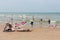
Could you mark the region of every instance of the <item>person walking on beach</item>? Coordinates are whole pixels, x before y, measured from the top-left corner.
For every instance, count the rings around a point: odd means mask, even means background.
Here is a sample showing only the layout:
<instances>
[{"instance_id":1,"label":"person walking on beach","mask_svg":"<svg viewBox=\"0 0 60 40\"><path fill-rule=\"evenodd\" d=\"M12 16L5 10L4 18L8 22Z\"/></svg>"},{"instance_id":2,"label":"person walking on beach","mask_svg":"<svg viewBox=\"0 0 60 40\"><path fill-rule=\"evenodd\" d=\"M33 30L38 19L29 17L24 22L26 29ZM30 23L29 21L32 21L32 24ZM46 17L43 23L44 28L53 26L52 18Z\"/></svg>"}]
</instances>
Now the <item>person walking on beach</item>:
<instances>
[{"instance_id":1,"label":"person walking on beach","mask_svg":"<svg viewBox=\"0 0 60 40\"><path fill-rule=\"evenodd\" d=\"M54 28L54 29L57 28L57 27L58 26L56 22Z\"/></svg>"}]
</instances>

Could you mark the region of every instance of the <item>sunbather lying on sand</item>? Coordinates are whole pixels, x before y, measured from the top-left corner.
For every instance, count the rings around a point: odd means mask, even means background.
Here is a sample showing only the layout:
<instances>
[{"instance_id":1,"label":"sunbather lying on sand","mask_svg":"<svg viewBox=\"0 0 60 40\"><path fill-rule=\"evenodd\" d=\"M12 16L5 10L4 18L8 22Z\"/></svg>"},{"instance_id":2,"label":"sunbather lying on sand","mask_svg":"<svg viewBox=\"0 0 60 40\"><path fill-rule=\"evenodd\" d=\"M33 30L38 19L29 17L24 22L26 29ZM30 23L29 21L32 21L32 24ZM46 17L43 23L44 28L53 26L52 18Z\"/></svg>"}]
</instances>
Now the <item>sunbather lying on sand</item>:
<instances>
[{"instance_id":1,"label":"sunbather lying on sand","mask_svg":"<svg viewBox=\"0 0 60 40\"><path fill-rule=\"evenodd\" d=\"M31 32L33 30L31 29L24 29L22 26L22 24L19 24L15 23L15 28L13 28L11 24L7 23L6 24L4 28L3 32L12 32L16 31L23 32Z\"/></svg>"},{"instance_id":2,"label":"sunbather lying on sand","mask_svg":"<svg viewBox=\"0 0 60 40\"><path fill-rule=\"evenodd\" d=\"M3 32L8 31L12 31L12 25L8 23L7 22L4 28Z\"/></svg>"}]
</instances>

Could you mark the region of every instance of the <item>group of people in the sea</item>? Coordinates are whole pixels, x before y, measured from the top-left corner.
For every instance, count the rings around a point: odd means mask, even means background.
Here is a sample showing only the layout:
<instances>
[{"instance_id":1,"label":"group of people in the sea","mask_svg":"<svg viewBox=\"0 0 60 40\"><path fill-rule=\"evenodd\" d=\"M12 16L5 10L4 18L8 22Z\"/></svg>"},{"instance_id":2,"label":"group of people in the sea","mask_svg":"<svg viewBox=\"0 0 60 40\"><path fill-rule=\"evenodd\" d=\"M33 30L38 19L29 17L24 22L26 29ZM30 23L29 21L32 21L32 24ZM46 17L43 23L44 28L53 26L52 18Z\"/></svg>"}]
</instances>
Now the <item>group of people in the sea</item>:
<instances>
[{"instance_id":1,"label":"group of people in the sea","mask_svg":"<svg viewBox=\"0 0 60 40\"><path fill-rule=\"evenodd\" d=\"M57 25L56 21L52 21L49 19L47 20L48 26L49 27L53 27L54 29L58 26ZM40 23L42 26L43 20L43 19L40 19Z\"/></svg>"},{"instance_id":2,"label":"group of people in the sea","mask_svg":"<svg viewBox=\"0 0 60 40\"><path fill-rule=\"evenodd\" d=\"M4 28L3 32L8 32L19 31L26 32L30 31L28 32L32 31L33 26L35 21L34 22L34 18L33 16L31 21L30 19L30 23L31 27L30 29L26 29L22 26L24 25L28 22L24 21L23 21L20 23L19 24L17 23L13 24L15 25L13 28L12 24L8 23L7 22ZM52 21L49 19L48 19L47 23L48 21L48 27L52 27L51 26L55 28L57 27L56 21ZM41 23L39 24L42 25L43 21L42 17L39 22ZM52 24L52 22L56 23L54 24ZM41 26L41 27L42 27L43 26Z\"/></svg>"}]
</instances>

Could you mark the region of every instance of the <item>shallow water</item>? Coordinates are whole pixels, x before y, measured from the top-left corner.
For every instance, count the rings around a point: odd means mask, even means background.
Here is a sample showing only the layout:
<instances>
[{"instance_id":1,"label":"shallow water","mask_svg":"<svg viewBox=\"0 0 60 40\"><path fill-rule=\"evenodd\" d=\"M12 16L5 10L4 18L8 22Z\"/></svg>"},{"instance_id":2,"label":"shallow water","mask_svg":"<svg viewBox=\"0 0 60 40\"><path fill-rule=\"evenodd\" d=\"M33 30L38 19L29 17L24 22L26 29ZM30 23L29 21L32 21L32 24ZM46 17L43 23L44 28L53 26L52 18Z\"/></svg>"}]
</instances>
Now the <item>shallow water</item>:
<instances>
[{"instance_id":1,"label":"shallow water","mask_svg":"<svg viewBox=\"0 0 60 40\"><path fill-rule=\"evenodd\" d=\"M28 24L30 24L30 21L32 18L33 15L35 19L35 21L34 25L36 26L37 24L39 27L39 21L41 17L43 20L45 20L49 18L54 21L57 21L58 26L60 26L60 13L56 12L0 12L0 23L12 22L11 21L10 17L11 18L13 18L13 22L12 20L13 23L18 22L19 24L22 20L26 20L26 16L27 18L27 22L29 22ZM46 23L44 22L43 22L43 25L46 26L47 26L47 21Z\"/></svg>"}]
</instances>

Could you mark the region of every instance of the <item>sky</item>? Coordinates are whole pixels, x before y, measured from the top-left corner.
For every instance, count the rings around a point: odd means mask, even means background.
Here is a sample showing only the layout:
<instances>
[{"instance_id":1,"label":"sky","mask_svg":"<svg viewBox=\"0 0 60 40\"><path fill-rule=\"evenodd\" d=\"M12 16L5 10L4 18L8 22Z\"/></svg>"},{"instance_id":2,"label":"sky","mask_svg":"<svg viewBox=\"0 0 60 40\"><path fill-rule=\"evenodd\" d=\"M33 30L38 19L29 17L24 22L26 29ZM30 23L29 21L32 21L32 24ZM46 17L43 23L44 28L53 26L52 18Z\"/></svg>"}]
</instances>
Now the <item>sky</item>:
<instances>
[{"instance_id":1,"label":"sky","mask_svg":"<svg viewBox=\"0 0 60 40\"><path fill-rule=\"evenodd\" d=\"M60 0L0 0L0 12L60 12Z\"/></svg>"}]
</instances>

